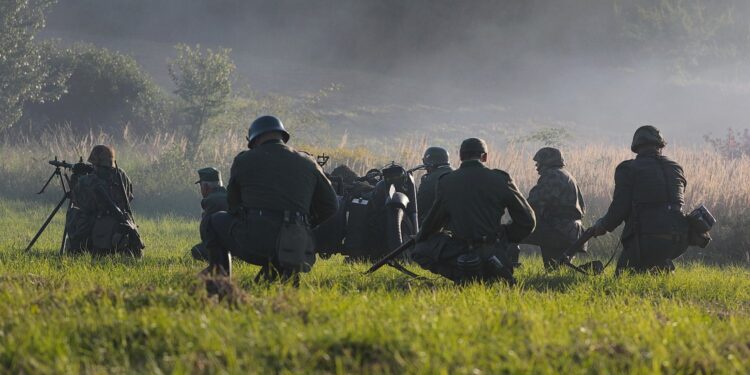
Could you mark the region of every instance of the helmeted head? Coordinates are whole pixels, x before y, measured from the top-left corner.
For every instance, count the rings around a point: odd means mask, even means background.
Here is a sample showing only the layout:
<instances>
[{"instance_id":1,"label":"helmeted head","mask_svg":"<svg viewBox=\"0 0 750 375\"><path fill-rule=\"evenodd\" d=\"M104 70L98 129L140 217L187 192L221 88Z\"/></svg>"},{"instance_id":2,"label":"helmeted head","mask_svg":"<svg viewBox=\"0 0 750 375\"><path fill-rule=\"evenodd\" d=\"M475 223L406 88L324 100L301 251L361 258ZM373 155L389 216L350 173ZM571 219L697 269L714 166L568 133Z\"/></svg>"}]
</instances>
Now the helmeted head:
<instances>
[{"instance_id":1,"label":"helmeted head","mask_svg":"<svg viewBox=\"0 0 750 375\"><path fill-rule=\"evenodd\" d=\"M463 161L475 159L484 162L486 161L488 151L488 147L485 141L481 139L477 138L468 138L461 143L460 150L460 159Z\"/></svg>"},{"instance_id":2,"label":"helmeted head","mask_svg":"<svg viewBox=\"0 0 750 375\"><path fill-rule=\"evenodd\" d=\"M97 167L104 167L113 168L115 161L115 153L114 149L109 146L103 145L97 145L93 147L93 148L88 158L88 162Z\"/></svg>"},{"instance_id":3,"label":"helmeted head","mask_svg":"<svg viewBox=\"0 0 750 375\"><path fill-rule=\"evenodd\" d=\"M565 166L564 159L560 150L555 148L549 147L544 147L537 151L533 158L533 159L537 164L537 170L540 170L544 168L561 168Z\"/></svg>"},{"instance_id":4,"label":"helmeted head","mask_svg":"<svg viewBox=\"0 0 750 375\"><path fill-rule=\"evenodd\" d=\"M667 143L658 129L650 125L646 125L639 128L635 131L630 150L636 153L645 146L650 146L659 149L664 148Z\"/></svg>"},{"instance_id":5,"label":"helmeted head","mask_svg":"<svg viewBox=\"0 0 750 375\"><path fill-rule=\"evenodd\" d=\"M435 168L441 166L450 164L449 158L449 154L447 150L441 147L437 147L433 146L426 149L422 159L423 165L429 168Z\"/></svg>"},{"instance_id":6,"label":"helmeted head","mask_svg":"<svg viewBox=\"0 0 750 375\"><path fill-rule=\"evenodd\" d=\"M286 130L281 120L274 116L265 115L260 117L253 121L249 128L247 139L249 148L253 148L261 136L274 132L279 134L284 143L288 142L290 135Z\"/></svg>"}]
</instances>

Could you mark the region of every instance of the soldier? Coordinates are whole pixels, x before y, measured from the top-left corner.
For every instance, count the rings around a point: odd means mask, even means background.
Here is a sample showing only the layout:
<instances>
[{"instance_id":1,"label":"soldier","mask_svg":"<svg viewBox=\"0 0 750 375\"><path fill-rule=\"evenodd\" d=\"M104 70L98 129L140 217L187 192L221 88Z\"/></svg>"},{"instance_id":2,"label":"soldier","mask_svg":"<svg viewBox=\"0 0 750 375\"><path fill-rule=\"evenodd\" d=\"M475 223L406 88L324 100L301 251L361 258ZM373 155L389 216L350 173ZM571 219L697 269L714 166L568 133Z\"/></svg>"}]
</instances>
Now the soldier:
<instances>
[{"instance_id":1,"label":"soldier","mask_svg":"<svg viewBox=\"0 0 750 375\"><path fill-rule=\"evenodd\" d=\"M422 267L458 283L476 279L491 281L502 279L511 284L515 282L513 272L517 255L509 247L510 243L518 243L533 231L535 224L534 212L506 172L487 168L484 164L487 160L487 145L482 139L471 138L463 141L460 150L461 166L455 171L444 175L437 183L435 203L426 218L422 230L417 234L413 258ZM508 224L500 224L506 208L513 221Z\"/></svg>"},{"instance_id":2,"label":"soldier","mask_svg":"<svg viewBox=\"0 0 750 375\"><path fill-rule=\"evenodd\" d=\"M308 156L294 150L286 144L290 136L279 119L272 116L261 116L251 124L247 138L249 150L240 153L234 160L227 189L229 212L219 212L211 216L207 232L206 246L208 250L210 266L203 272L229 276L231 272L231 254L247 262L262 266L258 279L273 280L280 276L283 280L293 277L296 284L298 272L308 272L315 262L314 243L311 228L335 214L337 207L336 195L329 181L318 164Z\"/></svg>"},{"instance_id":3,"label":"soldier","mask_svg":"<svg viewBox=\"0 0 750 375\"><path fill-rule=\"evenodd\" d=\"M199 180L194 184L200 184L200 191L203 198L201 201L201 207L203 210L201 216L200 232L201 236L201 243L194 246L191 250L192 257L197 260L208 260L208 255L205 245L205 234L207 229L208 217L217 212L228 210L227 197L227 192L223 185L220 172L216 168L208 167L198 170Z\"/></svg>"},{"instance_id":4,"label":"soldier","mask_svg":"<svg viewBox=\"0 0 750 375\"><path fill-rule=\"evenodd\" d=\"M539 178L536 186L531 189L528 200L536 215L538 222L534 233L523 242L533 244L540 247L545 268L549 271L557 269L559 260L563 257L567 248L580 238L583 233L583 226L581 220L585 212L585 204L580 190L575 179L565 168L563 156L557 148L546 147L539 150L534 157Z\"/></svg>"},{"instance_id":5,"label":"soldier","mask_svg":"<svg viewBox=\"0 0 750 375\"><path fill-rule=\"evenodd\" d=\"M674 265L672 260L680 256L686 250L688 243L688 223L681 210L684 203L684 193L686 181L682 167L661 153L667 142L656 127L646 125L637 129L634 135L631 150L638 155L635 159L622 162L615 171L615 187L612 202L605 216L598 220L594 226L595 235L599 236L612 231L625 221L625 225L621 238L624 249L617 263L616 275L627 269L638 272L649 271L674 271Z\"/></svg>"},{"instance_id":6,"label":"soldier","mask_svg":"<svg viewBox=\"0 0 750 375\"><path fill-rule=\"evenodd\" d=\"M75 231L70 234L70 248L71 252L89 251L96 255L101 255L118 252L128 253L138 257L142 256L143 245L132 218L130 203L133 199L133 187L125 172L115 166L115 149L104 145L97 145L92 150L88 160L94 171L79 178L75 188L76 203L79 210L75 217Z\"/></svg>"},{"instance_id":7,"label":"soldier","mask_svg":"<svg viewBox=\"0 0 750 375\"><path fill-rule=\"evenodd\" d=\"M422 224L434 202L435 198L435 190L437 185L437 181L444 175L453 171L450 165L449 154L446 149L439 147L430 147L426 149L423 158L423 164L426 168L426 174L421 177L420 185L417 194L418 211L420 224Z\"/></svg>"}]
</instances>

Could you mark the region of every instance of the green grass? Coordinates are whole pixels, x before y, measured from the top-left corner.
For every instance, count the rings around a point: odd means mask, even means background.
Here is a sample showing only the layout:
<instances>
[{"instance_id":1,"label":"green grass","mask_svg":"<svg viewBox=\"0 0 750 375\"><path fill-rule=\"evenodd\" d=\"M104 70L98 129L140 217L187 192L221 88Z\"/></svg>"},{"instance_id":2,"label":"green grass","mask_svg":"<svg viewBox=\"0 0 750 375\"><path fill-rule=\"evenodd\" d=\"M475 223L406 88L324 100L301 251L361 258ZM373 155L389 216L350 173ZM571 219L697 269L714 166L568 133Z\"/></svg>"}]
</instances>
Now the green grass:
<instances>
[{"instance_id":1,"label":"green grass","mask_svg":"<svg viewBox=\"0 0 750 375\"><path fill-rule=\"evenodd\" d=\"M348 373L611 373L624 371L638 373L747 373L750 369L750 270L738 267L717 268L685 263L671 276L627 276L615 279L611 274L589 278L565 271L545 275L537 256L525 258L518 277L520 285L512 289L503 285L456 287L441 279L411 280L389 269L368 277L362 275L365 265L345 265L339 257L319 262L312 273L304 275L299 290L285 285L256 285L251 282L258 267L237 263L233 279L246 295L231 302L208 298L196 275L204 265L188 258L187 250L197 239L196 222L178 218L140 218L147 247L146 258L139 262L118 257L100 260L85 256L60 258L56 255L62 214L29 255L21 251L50 207L5 200L0 203L0 331L0 370L9 373Z\"/></svg>"}]
</instances>

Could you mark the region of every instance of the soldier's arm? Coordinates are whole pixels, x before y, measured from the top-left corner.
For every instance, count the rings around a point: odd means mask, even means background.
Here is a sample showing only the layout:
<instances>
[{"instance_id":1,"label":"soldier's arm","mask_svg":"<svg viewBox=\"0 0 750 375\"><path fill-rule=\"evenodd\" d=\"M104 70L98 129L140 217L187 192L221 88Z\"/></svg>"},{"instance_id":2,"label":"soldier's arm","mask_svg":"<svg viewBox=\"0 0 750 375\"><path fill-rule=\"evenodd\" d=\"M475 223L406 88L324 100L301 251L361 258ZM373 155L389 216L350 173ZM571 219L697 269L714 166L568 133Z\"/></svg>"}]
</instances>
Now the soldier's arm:
<instances>
[{"instance_id":1,"label":"soldier's arm","mask_svg":"<svg viewBox=\"0 0 750 375\"><path fill-rule=\"evenodd\" d=\"M528 202L519 191L510 177L507 177L506 198L505 202L508 212L512 220L509 224L504 225L505 230L510 242L515 243L519 243L531 233L535 230L536 220L535 213Z\"/></svg>"},{"instance_id":2,"label":"soldier's arm","mask_svg":"<svg viewBox=\"0 0 750 375\"><path fill-rule=\"evenodd\" d=\"M338 202L336 194L330 182L318 165L315 165L316 171L316 179L317 179L310 210L312 225L314 226L321 223L335 214L338 208Z\"/></svg>"},{"instance_id":3,"label":"soldier's arm","mask_svg":"<svg viewBox=\"0 0 750 375\"><path fill-rule=\"evenodd\" d=\"M615 187L612 201L605 216L599 222L606 230L610 232L617 228L630 214L632 207L633 181L628 162L624 162L617 167L615 173Z\"/></svg>"},{"instance_id":4,"label":"soldier's arm","mask_svg":"<svg viewBox=\"0 0 750 375\"><path fill-rule=\"evenodd\" d=\"M240 208L241 204L241 189L237 180L237 173L239 173L238 161L236 157L230 169L230 177L229 181L227 185L227 198L228 208L229 212L236 212Z\"/></svg>"},{"instance_id":5,"label":"soldier's arm","mask_svg":"<svg viewBox=\"0 0 750 375\"><path fill-rule=\"evenodd\" d=\"M125 191L127 195L128 202L132 202L134 198L133 189L133 187L131 181L128 176L125 172L124 170L118 168L119 172L119 176L120 175L122 179L123 185L125 187Z\"/></svg>"},{"instance_id":6,"label":"soldier's arm","mask_svg":"<svg viewBox=\"0 0 750 375\"><path fill-rule=\"evenodd\" d=\"M417 235L416 240L418 242L429 239L432 235L440 231L446 224L449 218L447 211L445 209L444 196L440 187L441 183L439 180L435 188L436 197L434 203L427 214Z\"/></svg>"}]
</instances>

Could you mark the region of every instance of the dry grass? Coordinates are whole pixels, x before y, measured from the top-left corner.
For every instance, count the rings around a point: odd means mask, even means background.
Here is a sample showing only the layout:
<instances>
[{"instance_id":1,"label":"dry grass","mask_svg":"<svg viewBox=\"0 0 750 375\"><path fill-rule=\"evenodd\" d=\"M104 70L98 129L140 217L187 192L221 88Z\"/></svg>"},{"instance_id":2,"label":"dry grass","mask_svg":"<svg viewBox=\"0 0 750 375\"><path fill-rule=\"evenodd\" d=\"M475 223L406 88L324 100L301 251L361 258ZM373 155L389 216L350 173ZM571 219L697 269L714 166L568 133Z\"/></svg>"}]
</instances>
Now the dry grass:
<instances>
[{"instance_id":1,"label":"dry grass","mask_svg":"<svg viewBox=\"0 0 750 375\"><path fill-rule=\"evenodd\" d=\"M94 144L115 144L121 166L127 170L136 184L137 196L136 207L154 215L167 213L187 215L197 214L198 195L191 183L194 179L195 169L212 164L227 174L233 157L245 147L244 134L238 131L218 134L204 143L201 153L194 162L184 157L186 143L183 138L170 134L158 134L131 140L126 133L123 141L115 142L110 135L92 133L85 137L75 138L64 132L54 134L46 133L38 137L0 141L0 172L4 177L0 183L0 196L21 199L39 199L29 194L41 185L52 169L45 161L57 155L71 159L86 155ZM745 229L750 223L750 217L744 212L750 205L750 159L746 157L727 159L707 147L669 147L665 152L684 167L688 181L686 209L690 209L703 203L717 216L719 223L713 232L715 241L708 251L695 251L690 253L702 259L741 261L746 260L750 237ZM563 149L568 168L577 179L584 193L588 208L586 222L590 223L604 213L611 199L614 170L618 163L633 157L626 145L589 144L568 147ZM326 153L332 157L327 169L331 169L340 164L347 164L360 174L371 168L378 168L393 160L409 167L420 164L423 150L429 145L425 139L382 144L378 149L346 146L347 140L343 139L334 147L319 145L293 145L314 155ZM537 176L532 159L536 146L512 145L491 146L490 166L508 171L523 192L528 192L535 183ZM611 248L616 242L616 235L602 241L602 248ZM451 154L457 155L458 141Z\"/></svg>"}]
</instances>

